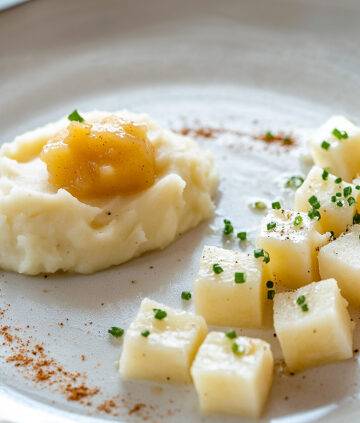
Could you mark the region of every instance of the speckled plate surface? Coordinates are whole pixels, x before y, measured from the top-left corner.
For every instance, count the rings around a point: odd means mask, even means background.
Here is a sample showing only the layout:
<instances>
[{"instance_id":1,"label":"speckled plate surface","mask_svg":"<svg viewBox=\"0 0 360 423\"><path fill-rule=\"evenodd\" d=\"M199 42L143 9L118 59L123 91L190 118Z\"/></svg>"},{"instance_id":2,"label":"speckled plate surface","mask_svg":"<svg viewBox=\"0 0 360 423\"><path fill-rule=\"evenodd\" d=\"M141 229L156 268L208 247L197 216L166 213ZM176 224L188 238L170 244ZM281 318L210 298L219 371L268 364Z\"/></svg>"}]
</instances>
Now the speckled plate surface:
<instances>
[{"instance_id":1,"label":"speckled plate surface","mask_svg":"<svg viewBox=\"0 0 360 423\"><path fill-rule=\"evenodd\" d=\"M288 175L306 173L304 140L309 129L317 126L332 114L345 114L359 123L360 97L356 94L360 86L359 26L360 4L356 1L315 0L311 1L267 0L228 1L202 0L105 1L91 0L37 0L0 13L0 142L10 141L15 135L54 120L76 108L86 111L95 109L112 110L127 108L133 111L147 112L165 126L176 129L217 128L206 138L197 138L203 146L214 151L221 178L216 217L183 236L165 250L148 254L129 263L89 276L61 275L30 277L8 273L0 274L0 421L13 423L94 422L109 420L132 422L228 422L241 420L222 416L200 417L194 388L136 382L121 383L115 363L121 353L121 343L110 340L106 329L114 324L127 328L144 295L176 307L185 307L180 298L182 289L191 289L203 244L224 245L229 248L252 249L261 216L247 206L255 199L291 201L292 193L284 188L284 181ZM359 366L356 354L354 359L291 376L283 372L278 360L273 388L263 421L282 422L326 421L330 422L359 421ZM221 222L224 217L230 218L237 228L249 230L250 242L241 248L236 241L226 243L221 237ZM286 149L278 145L266 145L255 137L267 130L290 133L296 141L296 147ZM80 401L69 401L68 383L78 386L82 383L94 394ZM271 342L277 360L281 358L278 344L271 329L240 332L261 337ZM33 354L33 361L18 366L8 358L15 353ZM42 360L49 360L55 373L41 377Z\"/></svg>"}]
</instances>

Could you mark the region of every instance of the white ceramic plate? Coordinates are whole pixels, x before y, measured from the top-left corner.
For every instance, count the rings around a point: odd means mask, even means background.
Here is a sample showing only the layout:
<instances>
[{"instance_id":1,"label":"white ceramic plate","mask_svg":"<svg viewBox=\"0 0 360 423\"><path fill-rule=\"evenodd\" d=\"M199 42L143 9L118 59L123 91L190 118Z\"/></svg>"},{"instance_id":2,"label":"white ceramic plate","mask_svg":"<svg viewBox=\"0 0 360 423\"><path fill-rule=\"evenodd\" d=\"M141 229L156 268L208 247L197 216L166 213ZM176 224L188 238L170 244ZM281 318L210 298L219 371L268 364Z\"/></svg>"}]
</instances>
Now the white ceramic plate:
<instances>
[{"instance_id":1,"label":"white ceramic plate","mask_svg":"<svg viewBox=\"0 0 360 423\"><path fill-rule=\"evenodd\" d=\"M61 1L37 0L0 14L0 141L10 141L15 135L58 118L76 108L114 110L125 108L148 113L170 128L209 126L225 129L218 138L198 141L215 153L222 178L216 218L186 234L165 250L151 253L129 263L89 276L65 275L30 277L8 273L0 274L0 309L9 308L0 318L0 326L9 325L26 342L44 344L46 354L68 369L88 374L87 385L100 387L100 392L90 399L91 406L66 400L59 384L35 383L28 379L34 374L5 361L11 351L0 343L0 422L98 422L104 420L167 422L222 422L239 420L221 416L209 418L200 417L193 387L175 387L142 382L120 383L115 364L120 355L121 343L108 339L107 328L115 324L127 328L144 295L177 307L184 307L179 296L182 290L191 288L202 246L206 243L222 245L221 224L224 217L230 218L238 228L250 230L251 248L261 217L247 207L251 200L283 198L290 203L291 195L283 189L284 176L306 172L301 160L302 146L287 152L275 147L266 148L262 142L234 135L229 129L254 134L265 130L293 132L300 143L307 130L318 125L332 114L341 113L358 121L360 97L357 93L360 86L359 26L360 6L357 1L315 0L311 1L261 0L233 1L200 0L104 1L93 0ZM356 359L312 370L293 376L282 374L278 369L264 420L275 422L304 422L316 420L338 422L359 420L359 368ZM272 343L276 357L280 358L279 347L272 330L242 332L262 337ZM109 414L96 410L99 404L114 397L115 405ZM226 247L240 248L236 241Z\"/></svg>"}]
</instances>

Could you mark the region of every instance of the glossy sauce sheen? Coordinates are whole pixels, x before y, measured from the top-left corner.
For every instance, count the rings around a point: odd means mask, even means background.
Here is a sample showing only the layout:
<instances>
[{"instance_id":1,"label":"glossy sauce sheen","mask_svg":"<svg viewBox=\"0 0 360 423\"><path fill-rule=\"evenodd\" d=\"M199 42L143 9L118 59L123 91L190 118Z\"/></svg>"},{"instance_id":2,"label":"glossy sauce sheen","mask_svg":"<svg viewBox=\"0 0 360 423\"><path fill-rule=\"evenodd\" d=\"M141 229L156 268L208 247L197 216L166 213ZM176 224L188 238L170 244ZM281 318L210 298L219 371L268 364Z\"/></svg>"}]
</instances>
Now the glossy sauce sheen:
<instances>
[{"instance_id":1,"label":"glossy sauce sheen","mask_svg":"<svg viewBox=\"0 0 360 423\"><path fill-rule=\"evenodd\" d=\"M133 194L149 187L154 183L156 173L155 164L155 151L147 136L147 128L132 122L125 122L118 118L110 117L95 123L81 122L70 122L67 128L44 146L40 155L41 159L46 163L49 176L49 182L57 188L64 188L77 198L90 198Z\"/></svg>"}]
</instances>

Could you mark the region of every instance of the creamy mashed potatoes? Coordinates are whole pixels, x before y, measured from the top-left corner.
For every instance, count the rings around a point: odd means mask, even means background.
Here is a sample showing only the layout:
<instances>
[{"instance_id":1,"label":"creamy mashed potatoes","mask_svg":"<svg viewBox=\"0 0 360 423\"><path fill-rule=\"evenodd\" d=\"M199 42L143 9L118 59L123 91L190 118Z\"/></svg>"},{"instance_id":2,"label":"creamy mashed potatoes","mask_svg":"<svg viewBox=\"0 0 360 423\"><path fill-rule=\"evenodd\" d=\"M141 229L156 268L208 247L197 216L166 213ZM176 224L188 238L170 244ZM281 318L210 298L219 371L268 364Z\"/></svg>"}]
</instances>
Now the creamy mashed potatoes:
<instances>
[{"instance_id":1,"label":"creamy mashed potatoes","mask_svg":"<svg viewBox=\"0 0 360 423\"><path fill-rule=\"evenodd\" d=\"M135 115L124 111L111 114L103 112L92 112L82 115L91 127L96 127L109 118L130 122L145 130L146 139L152 144L150 150L154 152L156 172L154 179L149 181L149 171L143 188L121 194L115 193L113 184L109 195L100 195L98 190L96 196L82 196L78 179L76 190L68 187L58 188L51 177L49 163L43 156L50 142L59 142L59 134L66 132L71 124L67 118L27 133L2 146L0 150L0 268L31 274L54 272L59 270L89 273L124 262L147 251L165 247L179 235L212 215L214 207L212 200L218 184L218 179L211 154L200 149L198 145L190 139L162 129L145 115ZM106 186L103 179L96 189ZM110 180L112 184L117 180L112 173ZM150 164L149 148L146 152ZM108 170L105 165L105 175Z\"/></svg>"}]
</instances>

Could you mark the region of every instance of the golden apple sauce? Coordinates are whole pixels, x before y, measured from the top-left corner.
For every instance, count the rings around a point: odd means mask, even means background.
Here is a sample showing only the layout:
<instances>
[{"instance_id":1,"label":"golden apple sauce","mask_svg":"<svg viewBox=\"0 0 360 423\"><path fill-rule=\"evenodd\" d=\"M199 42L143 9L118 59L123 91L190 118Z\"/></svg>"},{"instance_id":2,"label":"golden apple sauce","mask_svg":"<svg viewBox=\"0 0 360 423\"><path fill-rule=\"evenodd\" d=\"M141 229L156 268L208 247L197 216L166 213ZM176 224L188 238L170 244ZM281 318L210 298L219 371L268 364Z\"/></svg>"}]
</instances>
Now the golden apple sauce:
<instances>
[{"instance_id":1,"label":"golden apple sauce","mask_svg":"<svg viewBox=\"0 0 360 423\"><path fill-rule=\"evenodd\" d=\"M147 136L147 128L142 125L120 119L115 116L100 119L96 122L70 122L67 127L44 145L40 153L40 158L46 164L49 175L49 183L58 189L63 188L78 198L87 198L133 194L148 188L154 183L156 174L155 157L155 151Z\"/></svg>"}]
</instances>

